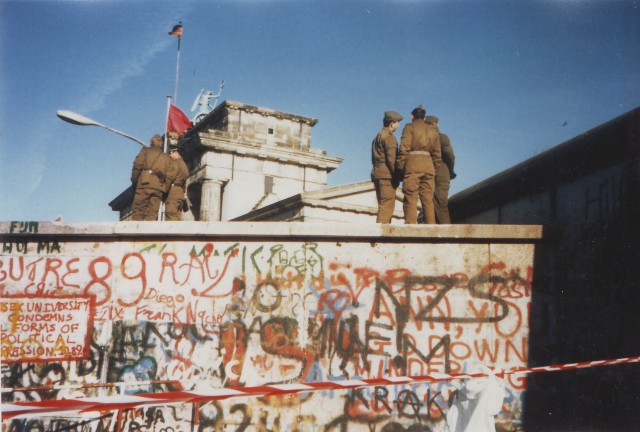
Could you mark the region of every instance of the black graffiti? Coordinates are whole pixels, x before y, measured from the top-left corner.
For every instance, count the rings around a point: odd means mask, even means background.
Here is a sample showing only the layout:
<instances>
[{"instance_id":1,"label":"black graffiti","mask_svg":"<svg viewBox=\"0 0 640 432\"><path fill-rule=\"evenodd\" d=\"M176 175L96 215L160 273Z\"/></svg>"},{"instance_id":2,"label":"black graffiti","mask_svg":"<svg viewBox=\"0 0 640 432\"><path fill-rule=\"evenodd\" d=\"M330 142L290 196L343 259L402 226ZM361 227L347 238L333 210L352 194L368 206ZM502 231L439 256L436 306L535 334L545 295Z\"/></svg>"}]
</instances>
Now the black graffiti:
<instances>
[{"instance_id":1,"label":"black graffiti","mask_svg":"<svg viewBox=\"0 0 640 432\"><path fill-rule=\"evenodd\" d=\"M107 432L112 417L115 413L110 413L94 418L80 421L76 421L65 419L53 419L49 420L37 419L13 419L6 430L6 432L82 432L86 431L97 432Z\"/></svg>"},{"instance_id":2,"label":"black graffiti","mask_svg":"<svg viewBox=\"0 0 640 432\"><path fill-rule=\"evenodd\" d=\"M18 253L26 254L28 251L28 244L30 243L26 242L4 242L2 248L2 253L7 254L13 254L14 252L20 254Z\"/></svg>"},{"instance_id":3,"label":"black graffiti","mask_svg":"<svg viewBox=\"0 0 640 432\"><path fill-rule=\"evenodd\" d=\"M173 406L168 406L162 408L152 407L145 409L139 408L127 409L123 410L122 418L118 419L121 423L119 429L132 432L141 431L155 430L158 425L164 426L167 422L164 415L163 409L169 409L172 411L172 415L170 419L172 422L177 419L177 409ZM162 430L166 432L173 429L171 428L163 428Z\"/></svg>"},{"instance_id":4,"label":"black graffiti","mask_svg":"<svg viewBox=\"0 0 640 432\"><path fill-rule=\"evenodd\" d=\"M220 406L217 402L210 402L206 403L197 403L193 405L194 417L194 421L198 426L197 432L211 432L216 430L218 421L222 416L222 410Z\"/></svg>"},{"instance_id":5,"label":"black graffiti","mask_svg":"<svg viewBox=\"0 0 640 432\"><path fill-rule=\"evenodd\" d=\"M112 333L113 344L110 352L107 369L107 382L117 382L123 370L132 366L147 352L154 356L157 351L165 352L169 355L170 345L174 342L185 338L195 342L205 342L214 340L204 332L204 326L198 326L191 324L187 325L171 323L161 324L150 322L141 322L131 325L119 321L114 323Z\"/></svg>"},{"instance_id":6,"label":"black graffiti","mask_svg":"<svg viewBox=\"0 0 640 432\"><path fill-rule=\"evenodd\" d=\"M99 371L103 370L104 366L106 351L105 347L100 346L95 343L93 337L90 344L90 348L88 358L78 361L78 376L86 376L99 373Z\"/></svg>"},{"instance_id":7,"label":"black graffiti","mask_svg":"<svg viewBox=\"0 0 640 432\"><path fill-rule=\"evenodd\" d=\"M240 422L234 421L232 425L231 420L225 420L221 406L216 401L203 404L194 404L194 412L197 417L198 432L214 432L227 429L227 426L235 426L234 430L238 432L245 432L251 425L251 420L252 412L248 405L243 403L232 405L229 410L230 416L235 418L240 417Z\"/></svg>"},{"instance_id":8,"label":"black graffiti","mask_svg":"<svg viewBox=\"0 0 640 432\"><path fill-rule=\"evenodd\" d=\"M479 290L479 286L487 283L494 284L505 284L511 281L516 281L525 282L520 276L512 276L507 278L497 275L481 274L468 281L467 288L472 298L487 300L495 303L500 307L501 311L498 315L486 317L442 317L429 315L447 293L454 288L455 279L449 278L445 281L439 280L440 278L408 278L408 284L415 283L422 284L435 283L439 283L443 285L443 289L440 290L434 299L418 312L415 319L421 321L447 323L494 323L502 320L509 314L509 308L508 304L505 300L490 293L486 293Z\"/></svg>"},{"instance_id":9,"label":"black graffiti","mask_svg":"<svg viewBox=\"0 0 640 432\"><path fill-rule=\"evenodd\" d=\"M64 367L58 363L41 364L37 363L12 363L3 367L3 380L7 388L20 388L25 380L25 374L33 387L44 386L52 383L57 384L61 384L65 382L67 373ZM32 401L54 399L59 391L55 389L50 389L46 388L38 388L33 391L23 392L26 401ZM10 402L4 399L11 394L3 393L2 401Z\"/></svg>"},{"instance_id":10,"label":"black graffiti","mask_svg":"<svg viewBox=\"0 0 640 432\"><path fill-rule=\"evenodd\" d=\"M10 224L10 233L18 233L22 234L26 233L31 234L37 234L39 227L39 222L33 221L27 221L29 222L21 221L12 221Z\"/></svg>"},{"instance_id":11,"label":"black graffiti","mask_svg":"<svg viewBox=\"0 0 640 432\"><path fill-rule=\"evenodd\" d=\"M396 422L390 422L383 427L380 432L431 432L432 430L427 426L423 424L419 423L413 424L406 428L403 425Z\"/></svg>"}]
</instances>

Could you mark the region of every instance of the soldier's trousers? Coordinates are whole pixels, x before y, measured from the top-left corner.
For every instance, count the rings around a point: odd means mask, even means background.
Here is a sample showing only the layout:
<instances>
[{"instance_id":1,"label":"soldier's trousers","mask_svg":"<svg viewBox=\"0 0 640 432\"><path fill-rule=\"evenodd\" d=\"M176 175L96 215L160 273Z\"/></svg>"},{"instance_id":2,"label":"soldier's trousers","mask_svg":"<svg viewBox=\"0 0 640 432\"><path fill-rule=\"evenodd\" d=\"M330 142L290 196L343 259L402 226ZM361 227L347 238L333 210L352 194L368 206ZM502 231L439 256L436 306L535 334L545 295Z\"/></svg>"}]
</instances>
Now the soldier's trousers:
<instances>
[{"instance_id":1,"label":"soldier's trousers","mask_svg":"<svg viewBox=\"0 0 640 432\"><path fill-rule=\"evenodd\" d=\"M132 213L131 220L136 221L156 221L158 216L158 211L162 201L163 192L155 189L145 189L137 188L135 192L132 208Z\"/></svg>"},{"instance_id":2,"label":"soldier's trousers","mask_svg":"<svg viewBox=\"0 0 640 432\"><path fill-rule=\"evenodd\" d=\"M374 182L378 207L378 211L376 221L378 223L390 223L394 212L396 196L396 190L392 185L391 179L375 179Z\"/></svg>"},{"instance_id":3,"label":"soldier's trousers","mask_svg":"<svg viewBox=\"0 0 640 432\"><path fill-rule=\"evenodd\" d=\"M417 203L419 198L422 205L426 224L435 224L435 214L433 201L435 184L435 180L433 171L428 173L415 173L405 174L403 182L403 186L402 190L404 195L403 207L405 219L405 224L417 224Z\"/></svg>"},{"instance_id":4,"label":"soldier's trousers","mask_svg":"<svg viewBox=\"0 0 640 432\"><path fill-rule=\"evenodd\" d=\"M178 221L182 220L182 209L184 198L185 193L183 188L178 186L172 186L168 194L167 198L165 202L165 221Z\"/></svg>"},{"instance_id":5,"label":"soldier's trousers","mask_svg":"<svg viewBox=\"0 0 640 432\"><path fill-rule=\"evenodd\" d=\"M448 198L450 186L450 174L448 166L444 163L442 163L435 178L434 206L436 222L439 224L451 224L449 209L448 208Z\"/></svg>"}]
</instances>

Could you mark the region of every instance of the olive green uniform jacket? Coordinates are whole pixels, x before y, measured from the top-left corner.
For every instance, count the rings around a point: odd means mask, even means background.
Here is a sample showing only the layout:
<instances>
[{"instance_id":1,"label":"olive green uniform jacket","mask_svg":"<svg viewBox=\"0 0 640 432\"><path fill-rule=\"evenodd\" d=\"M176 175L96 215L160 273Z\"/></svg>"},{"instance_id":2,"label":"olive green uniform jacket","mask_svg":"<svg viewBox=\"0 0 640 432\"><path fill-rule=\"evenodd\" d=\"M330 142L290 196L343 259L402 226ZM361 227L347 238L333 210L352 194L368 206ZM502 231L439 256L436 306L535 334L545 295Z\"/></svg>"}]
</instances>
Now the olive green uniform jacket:
<instances>
[{"instance_id":1,"label":"olive green uniform jacket","mask_svg":"<svg viewBox=\"0 0 640 432\"><path fill-rule=\"evenodd\" d=\"M161 204L163 196L168 187L167 178L169 170L170 159L168 155L164 153L160 147L148 147L142 149L135 159L133 165L131 177L131 181L135 186L135 193L132 208L132 214L131 219L135 221L150 221L157 220L158 210Z\"/></svg>"},{"instance_id":2,"label":"olive green uniform jacket","mask_svg":"<svg viewBox=\"0 0 640 432\"><path fill-rule=\"evenodd\" d=\"M372 143L372 165L371 178L374 183L378 205L378 211L376 221L378 223L388 223L391 221L394 211L396 196L396 190L397 184L393 181L398 144L397 140L388 127L383 127L374 139Z\"/></svg>"},{"instance_id":3,"label":"olive green uniform jacket","mask_svg":"<svg viewBox=\"0 0 640 432\"><path fill-rule=\"evenodd\" d=\"M398 145L397 140L388 127L384 127L373 140L372 145L372 164L373 166L371 174L372 180L377 179L392 179L395 167Z\"/></svg>"},{"instance_id":4,"label":"olive green uniform jacket","mask_svg":"<svg viewBox=\"0 0 640 432\"><path fill-rule=\"evenodd\" d=\"M433 200L435 185L435 174L441 163L441 152L438 129L433 125L426 123L421 119L414 119L412 123L406 125L403 130L400 144L399 153L396 160L396 169L403 173L403 189L404 198L403 207L406 224L412 224L417 223L417 202L419 198L424 211L426 223L435 223L435 216Z\"/></svg>"},{"instance_id":5,"label":"olive green uniform jacket","mask_svg":"<svg viewBox=\"0 0 640 432\"><path fill-rule=\"evenodd\" d=\"M189 171L186 164L182 158L171 160L171 168L169 177L171 182L165 203L165 220L170 221L177 221L181 220L181 214L183 206L186 200L186 180L189 175Z\"/></svg>"},{"instance_id":6,"label":"olive green uniform jacket","mask_svg":"<svg viewBox=\"0 0 640 432\"><path fill-rule=\"evenodd\" d=\"M450 180L454 171L455 159L455 155L448 136L445 134L440 134L440 139L442 158L442 162L437 172L435 178L434 206L436 221L439 224L451 224L448 206L448 197L450 186Z\"/></svg>"}]
</instances>

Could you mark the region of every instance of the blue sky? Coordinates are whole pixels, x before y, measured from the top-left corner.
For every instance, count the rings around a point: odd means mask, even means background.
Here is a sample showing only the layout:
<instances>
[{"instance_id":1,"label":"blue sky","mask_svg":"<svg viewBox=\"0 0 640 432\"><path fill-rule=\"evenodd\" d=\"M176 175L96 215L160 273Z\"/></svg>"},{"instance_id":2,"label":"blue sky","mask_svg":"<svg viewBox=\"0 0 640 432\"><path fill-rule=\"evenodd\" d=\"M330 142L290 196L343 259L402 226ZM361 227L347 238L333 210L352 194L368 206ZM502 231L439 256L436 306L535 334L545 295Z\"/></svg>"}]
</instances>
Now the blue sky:
<instances>
[{"instance_id":1,"label":"blue sky","mask_svg":"<svg viewBox=\"0 0 640 432\"><path fill-rule=\"evenodd\" d=\"M69 109L145 141L164 127L167 98L175 87L177 39L167 34L178 21L183 23L177 105L188 114L200 89L216 91L221 80L226 81L220 101L230 100L320 119L312 133L312 146L345 160L329 177L329 187L369 179L371 141L381 126L383 111L396 110L409 120L411 109L420 103L440 119L441 130L449 135L456 153L458 178L451 183L453 194L640 105L640 0L546 0L492 1L443 0L295 1L291 0L167 1L105 1L1 0L0 9L0 220L52 220L60 216L67 222L118 220L107 204L128 186L132 162L140 146L102 128L73 126L55 117L58 109Z\"/></svg>"}]
</instances>

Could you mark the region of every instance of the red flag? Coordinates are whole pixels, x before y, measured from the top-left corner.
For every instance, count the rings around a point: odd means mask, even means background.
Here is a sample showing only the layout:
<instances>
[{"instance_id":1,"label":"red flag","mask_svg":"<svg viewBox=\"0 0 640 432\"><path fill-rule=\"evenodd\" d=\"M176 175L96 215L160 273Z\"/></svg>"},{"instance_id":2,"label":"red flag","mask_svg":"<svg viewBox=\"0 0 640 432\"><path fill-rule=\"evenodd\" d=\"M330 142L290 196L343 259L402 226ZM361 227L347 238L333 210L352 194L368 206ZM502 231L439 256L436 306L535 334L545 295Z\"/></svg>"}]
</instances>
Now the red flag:
<instances>
[{"instance_id":1,"label":"red flag","mask_svg":"<svg viewBox=\"0 0 640 432\"><path fill-rule=\"evenodd\" d=\"M184 112L183 112L173 104L170 104L167 125L167 132L176 132L180 134L193 126L191 122Z\"/></svg>"},{"instance_id":2,"label":"red flag","mask_svg":"<svg viewBox=\"0 0 640 432\"><path fill-rule=\"evenodd\" d=\"M181 23L179 23L173 27L172 31L168 33L169 35L176 36L179 38L182 36L183 31L183 27Z\"/></svg>"}]
</instances>

